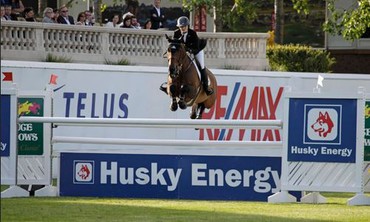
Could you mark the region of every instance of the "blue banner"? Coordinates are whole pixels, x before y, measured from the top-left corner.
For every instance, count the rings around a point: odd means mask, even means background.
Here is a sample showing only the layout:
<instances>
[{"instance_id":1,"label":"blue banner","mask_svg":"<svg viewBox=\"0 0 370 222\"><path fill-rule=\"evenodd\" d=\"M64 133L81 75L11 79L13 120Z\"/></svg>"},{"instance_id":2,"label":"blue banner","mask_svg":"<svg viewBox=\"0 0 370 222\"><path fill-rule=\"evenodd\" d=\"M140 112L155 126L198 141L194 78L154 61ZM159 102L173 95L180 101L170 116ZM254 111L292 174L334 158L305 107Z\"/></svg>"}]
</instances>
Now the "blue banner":
<instances>
[{"instance_id":1,"label":"blue banner","mask_svg":"<svg viewBox=\"0 0 370 222\"><path fill-rule=\"evenodd\" d=\"M288 161L321 162L355 163L356 154L356 138L357 116L357 99L313 99L291 98L289 102L289 115L288 138Z\"/></svg>"},{"instance_id":2,"label":"blue banner","mask_svg":"<svg viewBox=\"0 0 370 222\"><path fill-rule=\"evenodd\" d=\"M11 107L11 96L9 95L1 95L1 122L0 120L1 129L0 133L1 137L1 156L4 157L8 157L10 154L10 147L11 143L10 138L10 121L11 117L10 113Z\"/></svg>"},{"instance_id":3,"label":"blue banner","mask_svg":"<svg viewBox=\"0 0 370 222\"><path fill-rule=\"evenodd\" d=\"M248 157L214 156L168 155L111 154L73 153L61 153L60 180L60 196L124 197L133 198L159 198L182 199L229 200L246 200L267 201L267 197L280 190L281 157Z\"/></svg>"}]
</instances>

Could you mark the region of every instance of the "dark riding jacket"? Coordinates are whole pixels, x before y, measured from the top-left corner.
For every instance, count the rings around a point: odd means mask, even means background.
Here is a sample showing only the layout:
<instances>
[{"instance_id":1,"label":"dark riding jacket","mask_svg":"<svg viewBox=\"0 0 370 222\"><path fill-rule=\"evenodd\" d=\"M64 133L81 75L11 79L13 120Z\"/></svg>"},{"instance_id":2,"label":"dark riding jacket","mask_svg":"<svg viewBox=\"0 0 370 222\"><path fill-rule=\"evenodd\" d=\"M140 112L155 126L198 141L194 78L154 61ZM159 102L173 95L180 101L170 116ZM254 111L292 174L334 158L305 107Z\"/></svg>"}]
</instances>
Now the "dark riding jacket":
<instances>
[{"instance_id":1,"label":"dark riding jacket","mask_svg":"<svg viewBox=\"0 0 370 222\"><path fill-rule=\"evenodd\" d=\"M180 29L175 30L173 38L181 40L185 44L186 48L187 51L195 55L199 53L199 51L203 50L205 48L206 44L206 40L204 39L200 39L195 31L189 28L188 29L188 33L186 38L186 42L184 42L183 36L180 30Z\"/></svg>"}]
</instances>

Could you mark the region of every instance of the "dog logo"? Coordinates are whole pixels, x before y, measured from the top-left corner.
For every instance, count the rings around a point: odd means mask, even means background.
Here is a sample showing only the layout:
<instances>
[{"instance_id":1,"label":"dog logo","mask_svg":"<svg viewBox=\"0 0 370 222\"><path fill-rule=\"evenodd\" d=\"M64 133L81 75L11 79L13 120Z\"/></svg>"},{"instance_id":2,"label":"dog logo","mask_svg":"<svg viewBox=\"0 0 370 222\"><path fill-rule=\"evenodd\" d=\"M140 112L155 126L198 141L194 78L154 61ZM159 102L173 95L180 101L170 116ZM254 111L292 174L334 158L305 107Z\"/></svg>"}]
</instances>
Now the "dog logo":
<instances>
[{"instance_id":1,"label":"dog logo","mask_svg":"<svg viewBox=\"0 0 370 222\"><path fill-rule=\"evenodd\" d=\"M332 143L336 144L340 143L340 128L341 106L327 106L313 105L309 105L306 109L305 131L306 133L305 139L305 143L316 143L321 142L333 144Z\"/></svg>"},{"instance_id":2,"label":"dog logo","mask_svg":"<svg viewBox=\"0 0 370 222\"><path fill-rule=\"evenodd\" d=\"M86 183L90 184L93 183L93 176L94 162L92 161L74 161L74 183Z\"/></svg>"},{"instance_id":3,"label":"dog logo","mask_svg":"<svg viewBox=\"0 0 370 222\"><path fill-rule=\"evenodd\" d=\"M325 112L325 114L321 113L323 112L319 112L319 117L317 118L315 123L311 125L311 127L314 131L318 133L320 137L327 137L328 133L331 133L334 126L333 121L332 121L328 112Z\"/></svg>"}]
</instances>

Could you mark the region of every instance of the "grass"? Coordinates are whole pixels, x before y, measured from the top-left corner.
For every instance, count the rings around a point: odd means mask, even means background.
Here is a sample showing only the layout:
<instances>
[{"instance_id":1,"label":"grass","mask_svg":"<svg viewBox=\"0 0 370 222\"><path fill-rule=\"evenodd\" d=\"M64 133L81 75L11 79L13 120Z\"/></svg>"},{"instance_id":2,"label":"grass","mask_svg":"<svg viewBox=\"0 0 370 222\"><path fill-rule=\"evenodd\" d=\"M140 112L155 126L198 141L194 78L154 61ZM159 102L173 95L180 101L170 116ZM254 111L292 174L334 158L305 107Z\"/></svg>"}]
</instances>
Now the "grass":
<instances>
[{"instance_id":1,"label":"grass","mask_svg":"<svg viewBox=\"0 0 370 222\"><path fill-rule=\"evenodd\" d=\"M72 61L72 59L68 57L64 56L57 56L50 53L48 53L46 57L45 62L49 62L62 63L71 63Z\"/></svg>"},{"instance_id":2,"label":"grass","mask_svg":"<svg viewBox=\"0 0 370 222\"><path fill-rule=\"evenodd\" d=\"M116 60L118 61L113 61L106 59L105 60L105 64L110 65L129 65L131 64L129 60L127 59L121 58L123 59Z\"/></svg>"},{"instance_id":3,"label":"grass","mask_svg":"<svg viewBox=\"0 0 370 222\"><path fill-rule=\"evenodd\" d=\"M215 222L222 221L282 221L286 222L319 221L351 221L356 222L365 221L369 221L370 215L370 211L368 206L346 206L346 200L354 195L352 194L344 193L323 193L324 196L328 198L328 204L270 204L262 202L220 201L167 200L155 199L127 199L105 198L85 198L67 197L45 198L35 197L1 199L1 221L128 221L132 222L139 221L151 222L164 221L210 221Z\"/></svg>"}]
</instances>

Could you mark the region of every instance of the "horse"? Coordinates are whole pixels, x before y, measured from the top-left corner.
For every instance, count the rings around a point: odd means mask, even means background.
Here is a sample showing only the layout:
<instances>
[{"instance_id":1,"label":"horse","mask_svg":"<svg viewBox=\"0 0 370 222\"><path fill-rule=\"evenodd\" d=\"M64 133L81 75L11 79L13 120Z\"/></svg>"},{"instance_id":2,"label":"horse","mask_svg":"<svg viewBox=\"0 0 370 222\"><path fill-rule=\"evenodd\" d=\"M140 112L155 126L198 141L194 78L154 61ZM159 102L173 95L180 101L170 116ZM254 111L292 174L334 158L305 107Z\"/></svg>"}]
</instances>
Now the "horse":
<instances>
[{"instance_id":1,"label":"horse","mask_svg":"<svg viewBox=\"0 0 370 222\"><path fill-rule=\"evenodd\" d=\"M163 87L168 95L171 97L172 101L170 105L170 111L176 111L179 106L181 110L191 106L190 119L202 119L202 115L206 107L208 109L212 108L215 103L217 94L217 82L215 76L210 70L206 69L206 73L209 79L209 87L213 89L214 93L208 96L203 89L197 66L193 58L191 58L186 51L185 46L181 41L168 38L169 44L166 52L168 61L168 70L167 87Z\"/></svg>"}]
</instances>

